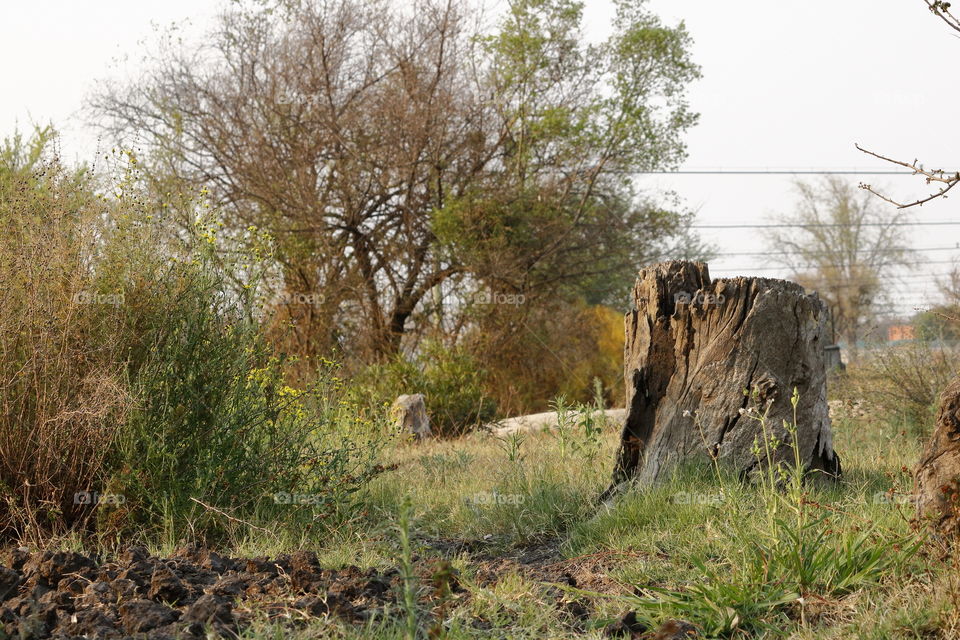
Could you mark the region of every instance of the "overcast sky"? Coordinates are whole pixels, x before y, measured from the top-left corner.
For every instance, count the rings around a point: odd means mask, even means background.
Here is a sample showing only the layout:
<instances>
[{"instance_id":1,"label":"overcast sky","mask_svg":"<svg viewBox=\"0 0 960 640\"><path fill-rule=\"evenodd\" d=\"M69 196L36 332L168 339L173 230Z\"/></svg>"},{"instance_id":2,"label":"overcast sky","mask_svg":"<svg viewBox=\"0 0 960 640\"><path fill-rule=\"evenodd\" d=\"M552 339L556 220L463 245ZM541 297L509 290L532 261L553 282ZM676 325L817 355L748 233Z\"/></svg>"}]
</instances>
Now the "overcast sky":
<instances>
[{"instance_id":1,"label":"overcast sky","mask_svg":"<svg viewBox=\"0 0 960 640\"><path fill-rule=\"evenodd\" d=\"M885 170L891 168L855 150L854 142L905 160L920 159L928 166L960 168L960 157L953 120L960 94L953 67L960 54L960 38L926 10L923 0L812 0L791 3L750 0L722 3L711 0L650 0L649 6L671 24L683 19L694 40L693 58L703 67L704 78L690 89L691 104L701 115L700 124L688 134L689 157L682 169ZM91 159L98 143L77 112L97 78L135 73L141 64L143 44L156 37L155 27L185 20L184 38L196 38L211 23L221 4L213 0L166 0L162 3L113 0L34 0L30 2L4 2L0 10L0 55L5 62L3 98L0 102L0 136L51 120L62 132L65 158ZM792 207L791 175L673 175L643 177L641 184L652 189L674 189L699 213L698 224L762 223ZM903 277L894 310L904 312L931 299L936 275L946 273L960 253L960 226L910 226L911 238L924 264ZM722 256L710 264L713 276L744 275L786 276L767 259L756 256ZM766 248L757 230L704 230L704 235L724 253L762 251ZM864 176L905 201L926 194L922 181L911 176ZM941 200L906 213L917 222L960 221L954 200ZM606 30L611 13L610 1L587 0L588 33L595 38Z\"/></svg>"}]
</instances>

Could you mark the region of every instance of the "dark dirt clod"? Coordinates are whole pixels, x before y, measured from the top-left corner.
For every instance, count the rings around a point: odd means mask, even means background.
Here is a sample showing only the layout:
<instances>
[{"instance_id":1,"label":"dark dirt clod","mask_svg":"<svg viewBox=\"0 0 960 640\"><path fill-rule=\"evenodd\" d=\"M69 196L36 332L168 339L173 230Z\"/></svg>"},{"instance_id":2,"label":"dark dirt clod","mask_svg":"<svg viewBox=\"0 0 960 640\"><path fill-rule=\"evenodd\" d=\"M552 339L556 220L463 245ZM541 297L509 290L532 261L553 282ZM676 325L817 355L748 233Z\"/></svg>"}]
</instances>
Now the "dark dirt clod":
<instances>
[{"instance_id":1,"label":"dark dirt clod","mask_svg":"<svg viewBox=\"0 0 960 640\"><path fill-rule=\"evenodd\" d=\"M695 626L687 622L679 620L668 620L659 628L653 636L651 640L689 640L700 637Z\"/></svg>"},{"instance_id":2,"label":"dark dirt clod","mask_svg":"<svg viewBox=\"0 0 960 640\"><path fill-rule=\"evenodd\" d=\"M190 590L170 568L160 563L154 570L150 583L150 588L148 592L148 597L153 600L158 600L174 604L178 603L187 599L190 594Z\"/></svg>"},{"instance_id":3,"label":"dark dirt clod","mask_svg":"<svg viewBox=\"0 0 960 640\"><path fill-rule=\"evenodd\" d=\"M397 610L404 580L396 569L381 571L350 566L339 569L323 568L314 553L302 551L273 558L232 559L207 549L191 546L180 549L167 558L152 557L143 547L131 547L108 559L67 552L12 550L2 555L7 566L0 566L0 637L120 639L134 635L143 639L179 638L236 637L258 616L284 626L299 625L312 618L335 618L355 625ZM540 553L511 558L479 559L477 578L480 584L495 581L509 571L546 583L563 583L606 591L621 588L606 574L617 562L612 555L563 560L556 555ZM414 568L422 587L420 597L425 610L440 611L467 592L449 560L427 557ZM547 593L571 628L580 628L590 614L590 602L573 601L560 589L548 586ZM479 629L490 624L479 618L471 623Z\"/></svg>"},{"instance_id":4,"label":"dark dirt clod","mask_svg":"<svg viewBox=\"0 0 960 640\"><path fill-rule=\"evenodd\" d=\"M605 637L618 638L624 637L629 638L639 637L640 634L646 633L649 629L646 624L638 620L635 611L629 611L622 615L619 620L607 626L604 630Z\"/></svg>"},{"instance_id":5,"label":"dark dirt clod","mask_svg":"<svg viewBox=\"0 0 960 640\"><path fill-rule=\"evenodd\" d=\"M163 604L146 599L136 599L122 604L119 608L120 619L124 629L129 633L136 633L147 632L172 623L180 617L180 613L174 609Z\"/></svg>"},{"instance_id":6,"label":"dark dirt clod","mask_svg":"<svg viewBox=\"0 0 960 640\"><path fill-rule=\"evenodd\" d=\"M17 571L6 567L0 567L0 602L3 602L14 595L20 583L20 577Z\"/></svg>"}]
</instances>

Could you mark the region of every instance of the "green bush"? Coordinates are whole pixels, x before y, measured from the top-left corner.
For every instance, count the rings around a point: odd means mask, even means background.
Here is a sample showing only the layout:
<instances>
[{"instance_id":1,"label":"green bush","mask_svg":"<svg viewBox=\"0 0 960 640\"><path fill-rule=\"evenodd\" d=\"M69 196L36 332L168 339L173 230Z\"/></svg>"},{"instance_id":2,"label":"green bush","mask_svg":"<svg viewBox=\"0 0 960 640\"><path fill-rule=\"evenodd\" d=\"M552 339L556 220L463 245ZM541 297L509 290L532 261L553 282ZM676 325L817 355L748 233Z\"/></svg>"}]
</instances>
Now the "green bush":
<instances>
[{"instance_id":1,"label":"green bush","mask_svg":"<svg viewBox=\"0 0 960 640\"><path fill-rule=\"evenodd\" d=\"M315 381L300 390L284 384L284 358L275 355L261 334L261 312L256 303L258 256L219 251L216 221L202 217L188 229L176 229L163 217L164 203L153 202L140 190L133 156L113 198L98 197L83 176L66 171L42 152L50 138L40 137L29 146L15 140L0 156L0 256L0 300L6 309L0 321L0 533L8 538L40 540L52 534L83 530L103 537L136 532L146 539L217 541L250 533L246 523L276 532L326 530L357 504L354 493L377 472L378 440L370 435L383 430L348 402L333 364L322 364ZM209 209L201 196L190 203L195 211Z\"/></svg>"},{"instance_id":2,"label":"green bush","mask_svg":"<svg viewBox=\"0 0 960 640\"><path fill-rule=\"evenodd\" d=\"M412 360L401 355L386 363L367 366L354 379L357 393L375 404L388 405L400 394L423 393L434 433L446 437L461 435L477 425L490 421L495 416L496 404L484 392L486 374L472 355L462 348L447 348L435 342L428 342Z\"/></svg>"},{"instance_id":3,"label":"green bush","mask_svg":"<svg viewBox=\"0 0 960 640\"><path fill-rule=\"evenodd\" d=\"M283 384L283 360L274 356L259 334L259 325L224 295L223 283L191 267L182 272L168 275L164 282L164 317L154 317L146 337L149 354L130 382L137 404L120 431L117 443L116 474L110 482L127 499L125 524L143 528L162 526L169 531L193 531L218 538L229 532L232 521L225 516L303 525L302 518L328 517L347 506L353 494L375 471L376 446L360 447L361 432L355 442L347 439L343 423L345 413L336 401L337 390L330 367L320 370L317 382L307 389L294 389ZM170 286L180 278L190 280L186 286Z\"/></svg>"}]
</instances>

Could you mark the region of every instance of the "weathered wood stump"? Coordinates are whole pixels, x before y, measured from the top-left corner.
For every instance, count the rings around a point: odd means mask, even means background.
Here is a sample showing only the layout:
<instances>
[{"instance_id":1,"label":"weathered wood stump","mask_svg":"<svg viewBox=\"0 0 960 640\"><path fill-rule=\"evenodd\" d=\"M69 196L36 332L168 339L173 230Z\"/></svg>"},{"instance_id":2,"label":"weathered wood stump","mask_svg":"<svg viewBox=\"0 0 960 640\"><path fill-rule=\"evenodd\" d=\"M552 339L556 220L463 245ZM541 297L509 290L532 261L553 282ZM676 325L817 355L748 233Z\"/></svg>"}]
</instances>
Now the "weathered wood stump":
<instances>
[{"instance_id":1,"label":"weathered wood stump","mask_svg":"<svg viewBox=\"0 0 960 640\"><path fill-rule=\"evenodd\" d=\"M825 306L816 295L807 295L801 286L784 280L745 277L711 280L705 264L672 260L640 271L634 291L635 310L626 315L625 373L627 414L611 486L605 497L631 478L643 484L656 483L681 461L714 459L737 470L745 478L760 466L754 451L755 442L763 442L761 422L745 414L752 404L767 412L767 433L781 442L772 459L791 463L794 459L791 438L782 421L795 422L791 398L794 388L800 393L796 409L797 439L801 462L809 470L820 470L834 477L840 473L840 462L832 447L832 435L826 396L824 354Z\"/></svg>"},{"instance_id":2,"label":"weathered wood stump","mask_svg":"<svg viewBox=\"0 0 960 640\"><path fill-rule=\"evenodd\" d=\"M941 402L935 429L915 470L915 495L918 517L928 519L937 532L955 539L960 533L960 377L956 377L941 394Z\"/></svg>"}]
</instances>

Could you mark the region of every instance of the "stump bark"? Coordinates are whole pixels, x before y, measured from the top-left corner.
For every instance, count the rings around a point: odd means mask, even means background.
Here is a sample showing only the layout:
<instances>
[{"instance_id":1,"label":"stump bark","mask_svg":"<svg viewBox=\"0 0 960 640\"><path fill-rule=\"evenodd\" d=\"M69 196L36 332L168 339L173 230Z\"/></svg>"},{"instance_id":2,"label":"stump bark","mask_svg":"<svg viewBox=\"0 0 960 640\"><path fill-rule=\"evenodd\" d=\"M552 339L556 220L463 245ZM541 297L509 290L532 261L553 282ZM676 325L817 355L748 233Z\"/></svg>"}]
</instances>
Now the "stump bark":
<instances>
[{"instance_id":1,"label":"stump bark","mask_svg":"<svg viewBox=\"0 0 960 640\"><path fill-rule=\"evenodd\" d=\"M800 394L796 410L797 444L803 466L837 477L841 465L834 451L826 394L826 371L824 361L826 308L816 295L809 295L797 284L782 280L745 277L711 280L706 263L671 261L641 270L633 292L636 309L626 315L625 373L627 414L611 485L604 498L630 479L648 485L664 478L679 462L716 459L747 476L760 466L753 445L763 438L761 423L744 414L752 404L767 412L767 431L782 443L773 454L776 461L794 462L792 442L783 422L795 423L791 397L795 387Z\"/></svg>"},{"instance_id":2,"label":"stump bark","mask_svg":"<svg viewBox=\"0 0 960 640\"><path fill-rule=\"evenodd\" d=\"M935 429L915 470L915 494L918 516L923 519L927 519L938 533L954 538L960 533L960 377L956 377L942 393Z\"/></svg>"}]
</instances>

